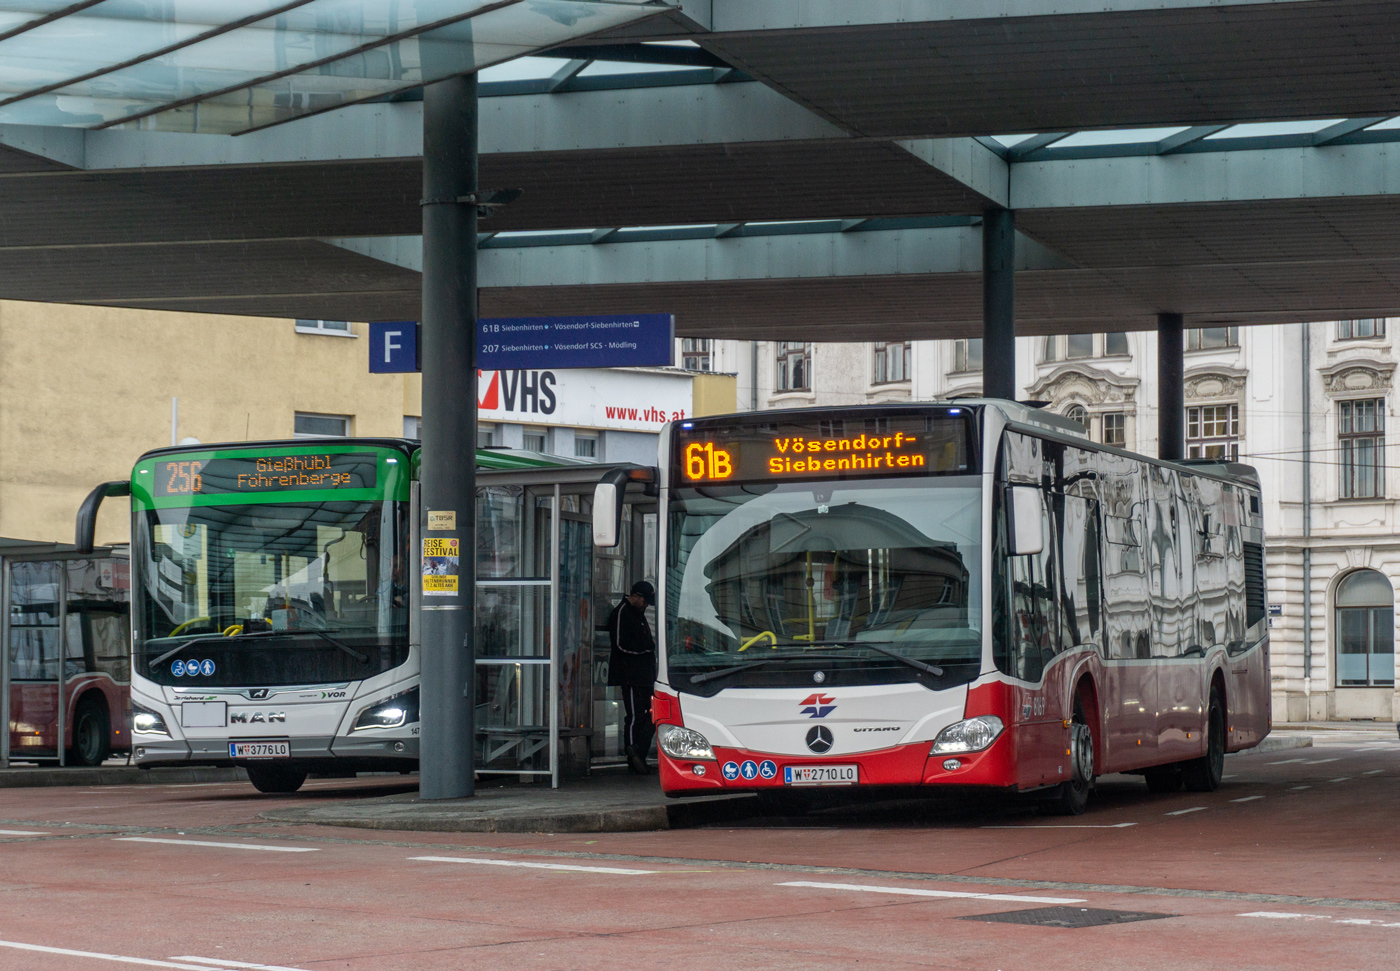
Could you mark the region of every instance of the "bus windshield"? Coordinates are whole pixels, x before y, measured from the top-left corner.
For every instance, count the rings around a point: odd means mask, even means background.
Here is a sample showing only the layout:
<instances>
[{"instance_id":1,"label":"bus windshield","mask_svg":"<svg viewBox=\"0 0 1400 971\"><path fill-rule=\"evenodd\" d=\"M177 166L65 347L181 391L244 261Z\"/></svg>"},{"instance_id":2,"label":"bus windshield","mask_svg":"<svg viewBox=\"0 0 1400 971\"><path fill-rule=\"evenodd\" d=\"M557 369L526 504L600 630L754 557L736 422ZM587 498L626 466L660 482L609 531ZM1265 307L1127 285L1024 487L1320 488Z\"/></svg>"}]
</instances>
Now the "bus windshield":
<instances>
[{"instance_id":1,"label":"bus windshield","mask_svg":"<svg viewBox=\"0 0 1400 971\"><path fill-rule=\"evenodd\" d=\"M708 694L732 685L812 684L818 668L824 685L936 679L940 686L973 680L981 665L981 478L971 474L935 478L709 486L679 489L670 500L667 585L668 677L673 688Z\"/></svg>"},{"instance_id":2,"label":"bus windshield","mask_svg":"<svg viewBox=\"0 0 1400 971\"><path fill-rule=\"evenodd\" d=\"M135 659L138 671L159 683L192 686L331 683L361 679L403 663L407 656L409 602L406 503L369 500L279 504L213 505L145 510L134 538L139 580Z\"/></svg>"}]
</instances>

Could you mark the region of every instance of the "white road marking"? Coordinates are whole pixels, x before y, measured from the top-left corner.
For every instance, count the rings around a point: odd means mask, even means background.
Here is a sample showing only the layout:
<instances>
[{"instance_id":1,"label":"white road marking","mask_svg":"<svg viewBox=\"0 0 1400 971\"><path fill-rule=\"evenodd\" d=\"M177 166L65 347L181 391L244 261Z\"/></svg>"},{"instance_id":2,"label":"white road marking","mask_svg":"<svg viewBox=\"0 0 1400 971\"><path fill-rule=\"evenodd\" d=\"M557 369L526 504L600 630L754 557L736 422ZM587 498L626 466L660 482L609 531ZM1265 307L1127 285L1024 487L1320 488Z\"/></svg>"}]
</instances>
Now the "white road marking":
<instances>
[{"instance_id":1,"label":"white road marking","mask_svg":"<svg viewBox=\"0 0 1400 971\"><path fill-rule=\"evenodd\" d=\"M0 830L0 836L13 836L17 837L26 836L46 836L51 834L45 832L13 830Z\"/></svg>"},{"instance_id":2,"label":"white road marking","mask_svg":"<svg viewBox=\"0 0 1400 971\"><path fill-rule=\"evenodd\" d=\"M1002 901L1049 904L1072 904L1088 902L1084 899L1004 894L948 891L880 886L802 881L777 883L776 886L842 890L876 893L944 898L994 900Z\"/></svg>"},{"instance_id":3,"label":"white road marking","mask_svg":"<svg viewBox=\"0 0 1400 971\"><path fill-rule=\"evenodd\" d=\"M121 841L188 846L210 847L295 853L317 852L320 848L276 846L261 844L205 841L195 840L135 837L118 837L114 841Z\"/></svg>"},{"instance_id":4,"label":"white road marking","mask_svg":"<svg viewBox=\"0 0 1400 971\"><path fill-rule=\"evenodd\" d=\"M120 963L175 969L183 971L211 971L208 966L156 960L98 952L93 952L0 940L0 947L33 952L66 956L82 957Z\"/></svg>"},{"instance_id":5,"label":"white road marking","mask_svg":"<svg viewBox=\"0 0 1400 971\"><path fill-rule=\"evenodd\" d=\"M1380 769L1375 770L1371 770L1363 773L1363 775L1369 776L1383 773L1386 770Z\"/></svg>"},{"instance_id":6,"label":"white road marking","mask_svg":"<svg viewBox=\"0 0 1400 971\"><path fill-rule=\"evenodd\" d=\"M1304 758L1293 758L1284 760L1272 762L1267 764L1274 765L1300 763L1306 761Z\"/></svg>"},{"instance_id":7,"label":"white road marking","mask_svg":"<svg viewBox=\"0 0 1400 971\"><path fill-rule=\"evenodd\" d=\"M435 856L410 857L409 859L418 861L456 863L523 868L581 872L604 873L622 875L634 875L653 874L661 871L609 867L573 865L476 858L466 858Z\"/></svg>"},{"instance_id":8,"label":"white road marking","mask_svg":"<svg viewBox=\"0 0 1400 971\"><path fill-rule=\"evenodd\" d=\"M1331 762L1340 761L1342 757L1335 757L1333 758L1329 758L1305 761L1304 764L1311 765L1323 764Z\"/></svg>"},{"instance_id":9,"label":"white road marking","mask_svg":"<svg viewBox=\"0 0 1400 971\"><path fill-rule=\"evenodd\" d=\"M1012 825L984 825L979 828L986 829L1059 829L1063 828L1072 829L1115 829L1132 827L1138 825L1134 821L1114 824L1034 824Z\"/></svg>"},{"instance_id":10,"label":"white road marking","mask_svg":"<svg viewBox=\"0 0 1400 971\"><path fill-rule=\"evenodd\" d=\"M1237 915L1241 917L1251 917L1284 920L1299 920L1328 921L1336 924L1369 926L1391 928L1400 928L1400 922L1388 922L1374 919L1352 918L1335 918L1328 915L1318 915L1282 912L1252 912Z\"/></svg>"},{"instance_id":11,"label":"white road marking","mask_svg":"<svg viewBox=\"0 0 1400 971\"><path fill-rule=\"evenodd\" d=\"M1290 787L1289 791L1299 791L1309 789L1312 787L1309 785L1299 785L1297 786Z\"/></svg>"},{"instance_id":12,"label":"white road marking","mask_svg":"<svg viewBox=\"0 0 1400 971\"><path fill-rule=\"evenodd\" d=\"M233 961L222 959L216 959L193 956L180 956L171 958L172 961L191 961L227 969L249 969L249 971L304 971L304 969L293 968L281 966Z\"/></svg>"},{"instance_id":13,"label":"white road marking","mask_svg":"<svg viewBox=\"0 0 1400 971\"><path fill-rule=\"evenodd\" d=\"M1349 781L1351 777L1339 777L1328 781L1331 783L1338 783L1346 781Z\"/></svg>"},{"instance_id":14,"label":"white road marking","mask_svg":"<svg viewBox=\"0 0 1400 971\"><path fill-rule=\"evenodd\" d=\"M1258 800L1265 798L1263 795L1254 795L1230 800L1233 803L1243 803L1251 801Z\"/></svg>"},{"instance_id":15,"label":"white road marking","mask_svg":"<svg viewBox=\"0 0 1400 971\"><path fill-rule=\"evenodd\" d=\"M1163 815L1172 816L1178 816L1206 810L1210 807L1198 806L1166 813Z\"/></svg>"}]
</instances>

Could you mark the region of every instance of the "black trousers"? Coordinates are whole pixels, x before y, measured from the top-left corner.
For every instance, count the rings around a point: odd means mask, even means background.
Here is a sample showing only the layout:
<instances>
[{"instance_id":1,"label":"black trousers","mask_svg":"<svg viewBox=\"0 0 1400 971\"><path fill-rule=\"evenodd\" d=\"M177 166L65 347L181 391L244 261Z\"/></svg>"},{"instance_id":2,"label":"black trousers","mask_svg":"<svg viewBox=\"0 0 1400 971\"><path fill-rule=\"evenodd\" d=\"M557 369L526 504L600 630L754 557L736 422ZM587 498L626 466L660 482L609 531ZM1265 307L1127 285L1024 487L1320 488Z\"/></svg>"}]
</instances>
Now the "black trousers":
<instances>
[{"instance_id":1,"label":"black trousers","mask_svg":"<svg viewBox=\"0 0 1400 971\"><path fill-rule=\"evenodd\" d=\"M642 757L646 758L653 736L654 728L651 716L652 685L622 685L619 690L621 691L625 710L624 733L624 741Z\"/></svg>"}]
</instances>

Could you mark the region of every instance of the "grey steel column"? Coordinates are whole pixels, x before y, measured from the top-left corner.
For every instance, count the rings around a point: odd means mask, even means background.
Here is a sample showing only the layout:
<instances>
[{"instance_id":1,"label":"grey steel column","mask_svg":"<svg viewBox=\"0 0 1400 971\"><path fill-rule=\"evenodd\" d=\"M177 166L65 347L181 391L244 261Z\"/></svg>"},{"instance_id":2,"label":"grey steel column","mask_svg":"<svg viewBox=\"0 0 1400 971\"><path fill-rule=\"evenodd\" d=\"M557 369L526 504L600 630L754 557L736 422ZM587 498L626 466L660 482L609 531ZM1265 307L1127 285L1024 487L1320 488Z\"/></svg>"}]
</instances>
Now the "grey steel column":
<instances>
[{"instance_id":1,"label":"grey steel column","mask_svg":"<svg viewBox=\"0 0 1400 971\"><path fill-rule=\"evenodd\" d=\"M422 294L420 358L422 362L422 511L454 512L456 529L421 533L424 537L458 539L459 579L457 594L424 597L421 621L422 654L421 681L420 799L445 799L474 795L474 754L475 460L477 409L476 335L477 325L477 213L474 201L457 201L477 191L477 79L472 75L439 81L424 87L423 113Z\"/></svg>"},{"instance_id":2,"label":"grey steel column","mask_svg":"<svg viewBox=\"0 0 1400 971\"><path fill-rule=\"evenodd\" d=\"M1159 457L1165 460L1179 460L1185 457L1184 410L1184 368L1183 315L1178 313L1158 313L1158 375Z\"/></svg>"},{"instance_id":3,"label":"grey steel column","mask_svg":"<svg viewBox=\"0 0 1400 971\"><path fill-rule=\"evenodd\" d=\"M1015 319L1014 298L1015 212L1001 208L983 212L983 396L1014 400L1018 397L1015 373Z\"/></svg>"}]
</instances>

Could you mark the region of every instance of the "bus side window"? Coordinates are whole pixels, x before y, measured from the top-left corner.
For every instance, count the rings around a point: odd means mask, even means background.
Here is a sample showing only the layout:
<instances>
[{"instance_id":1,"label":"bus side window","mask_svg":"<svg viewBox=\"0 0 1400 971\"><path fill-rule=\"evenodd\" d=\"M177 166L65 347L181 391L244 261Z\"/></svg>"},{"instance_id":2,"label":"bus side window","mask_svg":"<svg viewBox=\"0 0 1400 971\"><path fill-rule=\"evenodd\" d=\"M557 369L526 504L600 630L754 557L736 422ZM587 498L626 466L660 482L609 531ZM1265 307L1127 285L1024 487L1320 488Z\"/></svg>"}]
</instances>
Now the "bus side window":
<instances>
[{"instance_id":1,"label":"bus side window","mask_svg":"<svg viewBox=\"0 0 1400 971\"><path fill-rule=\"evenodd\" d=\"M1064 627L1063 639L1065 649L1071 645L1098 644L1101 598L1099 569L1098 502L1077 496L1065 496L1063 502L1063 522L1060 530L1063 540L1061 563L1064 571L1064 581L1061 587L1061 605Z\"/></svg>"},{"instance_id":2,"label":"bus side window","mask_svg":"<svg viewBox=\"0 0 1400 971\"><path fill-rule=\"evenodd\" d=\"M1010 660L1011 676L1031 682L1040 681L1045 664L1061 649L1056 608L1054 566L1056 545L1051 534L1049 517L1043 511L1041 519L1045 542L1042 551L1036 554L1009 557L1009 569L1013 651Z\"/></svg>"}]
</instances>

